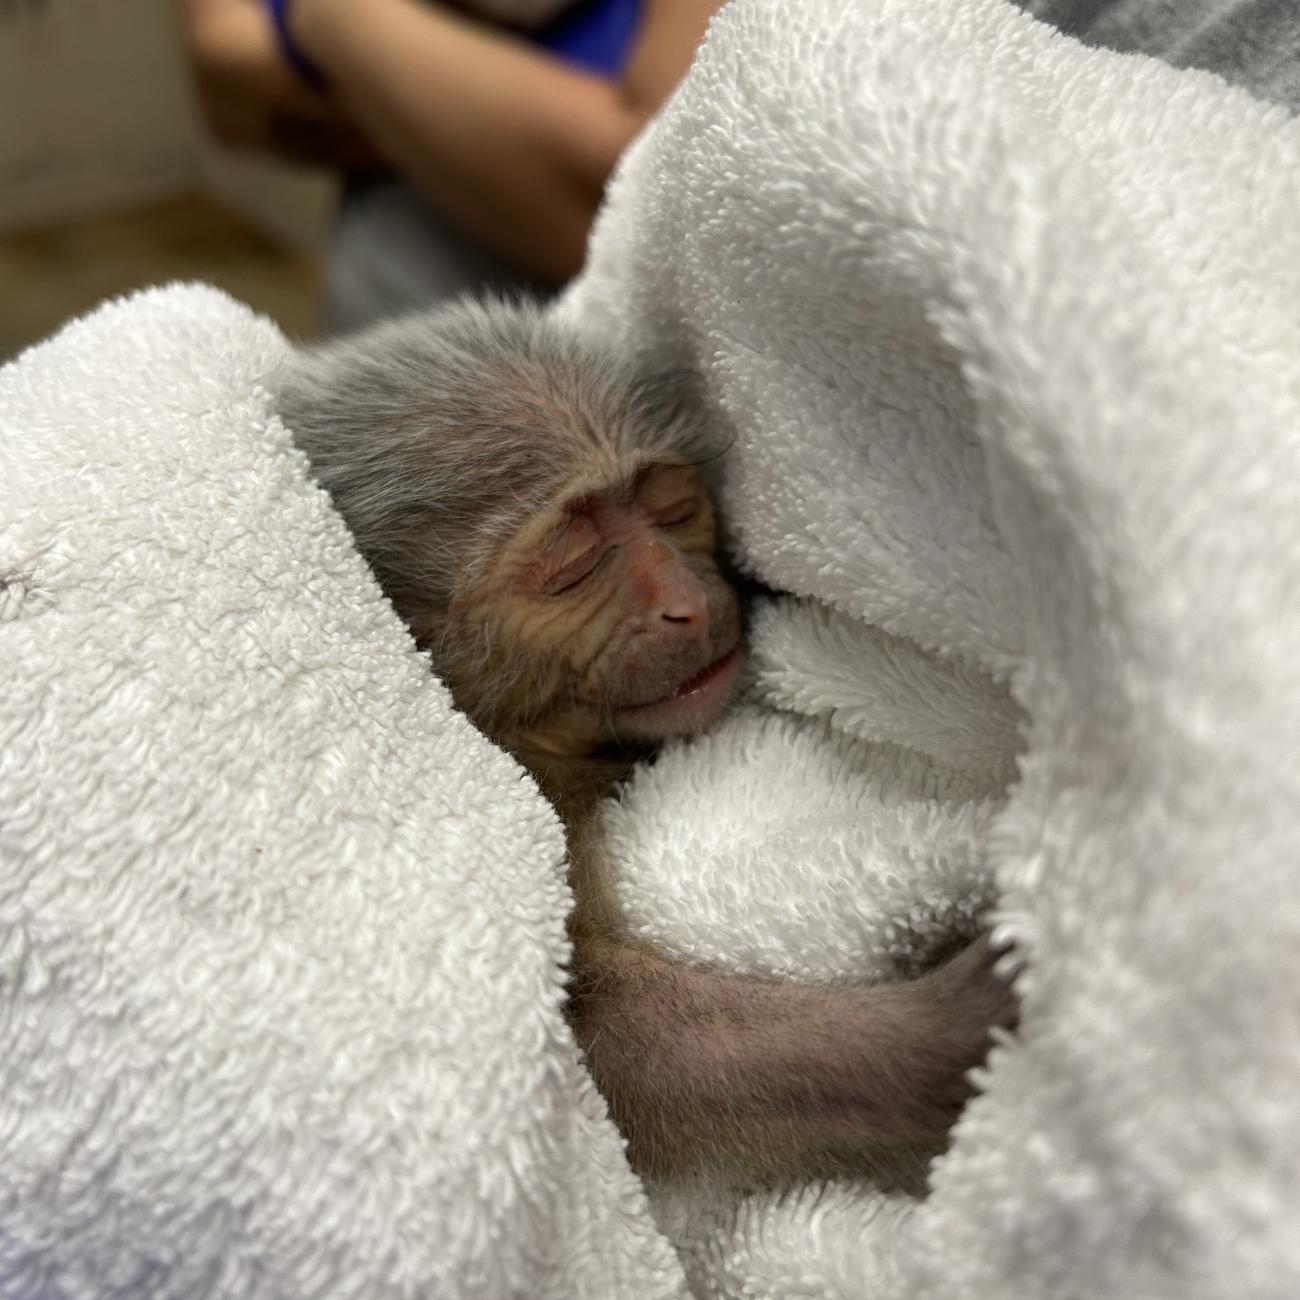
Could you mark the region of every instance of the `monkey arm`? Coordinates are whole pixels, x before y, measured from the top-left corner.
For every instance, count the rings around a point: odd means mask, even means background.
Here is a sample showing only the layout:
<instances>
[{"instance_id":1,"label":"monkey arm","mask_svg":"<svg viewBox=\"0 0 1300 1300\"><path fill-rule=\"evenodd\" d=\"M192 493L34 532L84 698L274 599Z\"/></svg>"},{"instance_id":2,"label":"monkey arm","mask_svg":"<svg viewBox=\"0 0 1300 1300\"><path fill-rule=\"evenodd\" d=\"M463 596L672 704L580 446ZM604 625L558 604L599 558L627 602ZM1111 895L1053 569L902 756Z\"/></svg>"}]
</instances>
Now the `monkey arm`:
<instances>
[{"instance_id":1,"label":"monkey arm","mask_svg":"<svg viewBox=\"0 0 1300 1300\"><path fill-rule=\"evenodd\" d=\"M914 1179L921 1159L940 1151L971 1089L965 1075L985 1058L993 1026L1013 1027L1019 1010L1014 992L993 970L995 956L985 936L918 978L861 986L818 986L736 975L691 966L623 938L594 809L626 769L596 760L551 762L528 753L522 755L569 828L570 880L576 900L569 931L574 945L568 1014L594 1080L627 1142L633 1166L652 1179L714 1171L778 1184L809 1177L870 1173L891 1178Z\"/></svg>"},{"instance_id":2,"label":"monkey arm","mask_svg":"<svg viewBox=\"0 0 1300 1300\"><path fill-rule=\"evenodd\" d=\"M970 1090L965 1075L984 1058L992 1026L1013 1026L1017 1006L1010 988L993 973L989 945L982 938L921 978L862 987L802 986L693 968L616 940L577 932L569 1014L593 1076L627 1141L633 1166L651 1178L722 1170L766 1181L885 1170L940 1150Z\"/></svg>"},{"instance_id":3,"label":"monkey arm","mask_svg":"<svg viewBox=\"0 0 1300 1300\"><path fill-rule=\"evenodd\" d=\"M295 0L288 11L296 44L325 73L331 92L397 168L423 189L445 214L537 274L559 280L574 274L582 262L588 230L608 176L623 149L684 72L716 0L652 0L623 83L580 71L508 34L436 5L404 0Z\"/></svg>"}]
</instances>

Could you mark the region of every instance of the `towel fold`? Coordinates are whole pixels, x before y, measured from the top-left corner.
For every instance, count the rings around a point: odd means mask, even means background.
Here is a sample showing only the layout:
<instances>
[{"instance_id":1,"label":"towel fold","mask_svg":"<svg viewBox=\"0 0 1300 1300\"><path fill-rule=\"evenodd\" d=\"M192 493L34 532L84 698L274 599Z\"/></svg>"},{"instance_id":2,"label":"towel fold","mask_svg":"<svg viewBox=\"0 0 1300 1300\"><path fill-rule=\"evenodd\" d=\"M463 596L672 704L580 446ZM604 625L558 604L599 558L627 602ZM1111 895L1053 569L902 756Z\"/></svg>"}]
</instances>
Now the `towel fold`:
<instances>
[{"instance_id":1,"label":"towel fold","mask_svg":"<svg viewBox=\"0 0 1300 1300\"><path fill-rule=\"evenodd\" d=\"M678 1195L658 1207L699 1296L1279 1297L1299 1291L1300 1017L1292 990L1300 973L1300 513L1297 509L1300 131L1292 119L1209 76L1085 47L998 0L742 0L725 9L670 108L625 159L597 229L586 273L561 308L657 365L680 366L732 444L722 467L722 506L742 568L801 599L768 607L754 627L759 697L788 716L733 726L639 779L616 814L624 900L642 933L725 964L812 976L880 973L889 954L993 892L1022 957L1023 1015L917 1205L852 1188L731 1204ZM716 836L688 818L653 851L650 821L685 796L690 809L724 808Z\"/></svg>"},{"instance_id":2,"label":"towel fold","mask_svg":"<svg viewBox=\"0 0 1300 1300\"><path fill-rule=\"evenodd\" d=\"M796 979L893 978L992 902L1023 960L1021 1030L996 1051L923 1202L847 1184L751 1198L638 1186L562 1021L564 862L559 826L526 777L450 707L269 409L264 380L286 345L274 329L210 290L171 288L107 307L0 371L0 1295L33 1296L859 1297L1288 1299L1300 1291L1300 1012L1300 666L1300 383L1300 128L1214 78L1080 46L999 0L737 0L717 17L689 78L620 166L583 276L557 310L655 364L680 366L729 444L720 496L738 564L779 591L754 619L754 699L710 737L668 750L606 813L619 896L634 930L689 958Z\"/></svg>"}]
</instances>

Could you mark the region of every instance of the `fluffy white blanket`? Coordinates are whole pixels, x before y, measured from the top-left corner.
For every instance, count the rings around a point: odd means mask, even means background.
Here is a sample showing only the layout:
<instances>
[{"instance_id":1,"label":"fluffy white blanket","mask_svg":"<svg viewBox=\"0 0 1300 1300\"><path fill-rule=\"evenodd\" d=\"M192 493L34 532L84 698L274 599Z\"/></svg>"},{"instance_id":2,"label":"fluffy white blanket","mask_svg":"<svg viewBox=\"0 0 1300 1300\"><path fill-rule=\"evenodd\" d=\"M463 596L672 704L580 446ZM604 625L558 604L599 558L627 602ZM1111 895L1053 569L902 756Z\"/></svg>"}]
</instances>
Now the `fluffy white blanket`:
<instances>
[{"instance_id":1,"label":"fluffy white blanket","mask_svg":"<svg viewBox=\"0 0 1300 1300\"><path fill-rule=\"evenodd\" d=\"M778 1203L663 1207L699 1293L734 1296L1192 1297L1300 1295L1300 249L1300 126L1210 77L1082 47L998 0L744 0L726 8L669 110L626 160L566 311L658 364L681 367L734 440L723 464L724 508L743 567L799 600L767 607L754 630L761 694L785 716L747 720L642 776L609 824L625 840L623 898L637 925L676 948L736 966L811 975L883 968L980 899L994 869L1003 925L1024 955L1022 1031L1001 1050L920 1205L837 1188ZM1008 682L1027 719L1018 779L1001 809L957 801L997 792L1017 744L1015 710L994 683ZM653 829L682 805L690 815L656 850Z\"/></svg>"},{"instance_id":2,"label":"fluffy white blanket","mask_svg":"<svg viewBox=\"0 0 1300 1300\"><path fill-rule=\"evenodd\" d=\"M679 1263L657 1232L560 1015L566 895L561 828L525 775L451 707L272 411L264 382L287 346L275 328L214 290L172 287L104 308L0 371L0 1177L0 1295L17 1300L63 1297L589 1297L682 1295Z\"/></svg>"},{"instance_id":3,"label":"fluffy white blanket","mask_svg":"<svg viewBox=\"0 0 1300 1300\"><path fill-rule=\"evenodd\" d=\"M211 291L171 289L106 308L0 373L0 1296L593 1297L723 1296L1292 1297L1300 1286L1300 901L1300 501L1300 224L1300 129L1211 78L1081 48L996 0L738 0L721 15L687 83L621 168L583 279L561 309L689 375L734 442L724 465L724 501L744 567L799 599L765 604L754 629L761 706L642 774L609 819L630 921L684 954L804 978L893 970L994 895L1024 955L1024 1016L919 1204L852 1187L736 1204L663 1197L650 1211L559 1018L564 894L558 826L517 769L450 710L270 411L263 382L285 346L273 329Z\"/></svg>"}]
</instances>

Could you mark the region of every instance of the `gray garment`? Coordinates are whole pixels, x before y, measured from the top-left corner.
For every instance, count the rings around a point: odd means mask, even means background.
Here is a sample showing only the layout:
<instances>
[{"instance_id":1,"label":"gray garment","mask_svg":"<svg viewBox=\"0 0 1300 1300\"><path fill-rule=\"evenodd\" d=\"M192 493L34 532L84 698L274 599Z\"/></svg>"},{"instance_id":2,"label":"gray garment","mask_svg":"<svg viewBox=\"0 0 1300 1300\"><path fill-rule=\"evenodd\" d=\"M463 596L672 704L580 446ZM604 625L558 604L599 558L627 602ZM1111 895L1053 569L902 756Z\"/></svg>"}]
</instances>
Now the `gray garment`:
<instances>
[{"instance_id":1,"label":"gray garment","mask_svg":"<svg viewBox=\"0 0 1300 1300\"><path fill-rule=\"evenodd\" d=\"M411 185L392 177L351 185L343 199L325 262L324 328L327 333L350 332L375 321L444 302L468 292L546 297L556 288L533 277L446 221Z\"/></svg>"},{"instance_id":2,"label":"gray garment","mask_svg":"<svg viewBox=\"0 0 1300 1300\"><path fill-rule=\"evenodd\" d=\"M1300 0L1017 0L1026 11L1091 44L1150 54L1174 65L1210 70L1262 98L1280 102L1295 111L1300 105Z\"/></svg>"}]
</instances>

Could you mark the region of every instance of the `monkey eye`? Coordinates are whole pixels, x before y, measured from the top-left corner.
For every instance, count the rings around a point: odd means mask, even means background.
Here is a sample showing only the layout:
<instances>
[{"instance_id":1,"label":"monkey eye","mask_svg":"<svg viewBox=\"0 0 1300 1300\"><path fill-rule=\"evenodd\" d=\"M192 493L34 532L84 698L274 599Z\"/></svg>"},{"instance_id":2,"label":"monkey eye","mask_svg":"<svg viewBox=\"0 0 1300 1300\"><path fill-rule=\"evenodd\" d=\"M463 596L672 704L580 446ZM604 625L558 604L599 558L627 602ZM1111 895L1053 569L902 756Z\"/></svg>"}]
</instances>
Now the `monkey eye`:
<instances>
[{"instance_id":1,"label":"monkey eye","mask_svg":"<svg viewBox=\"0 0 1300 1300\"><path fill-rule=\"evenodd\" d=\"M569 521L565 528L542 550L536 570L541 590L548 595L559 595L576 587L588 578L597 566L604 553L599 532L589 519L578 517Z\"/></svg>"},{"instance_id":2,"label":"monkey eye","mask_svg":"<svg viewBox=\"0 0 1300 1300\"><path fill-rule=\"evenodd\" d=\"M698 515L701 504L701 492L696 472L689 465L655 464L647 467L640 475L635 492L637 503L659 527L672 527L690 522Z\"/></svg>"},{"instance_id":3,"label":"monkey eye","mask_svg":"<svg viewBox=\"0 0 1300 1300\"><path fill-rule=\"evenodd\" d=\"M658 509L654 513L655 522L660 526L671 527L687 523L694 519L698 513L699 503L697 497L691 497Z\"/></svg>"},{"instance_id":4,"label":"monkey eye","mask_svg":"<svg viewBox=\"0 0 1300 1300\"><path fill-rule=\"evenodd\" d=\"M559 595L569 591L581 584L593 573L602 554L598 548L593 548L581 556L565 565L548 579L545 585L546 591L551 595Z\"/></svg>"}]
</instances>

